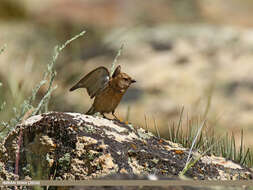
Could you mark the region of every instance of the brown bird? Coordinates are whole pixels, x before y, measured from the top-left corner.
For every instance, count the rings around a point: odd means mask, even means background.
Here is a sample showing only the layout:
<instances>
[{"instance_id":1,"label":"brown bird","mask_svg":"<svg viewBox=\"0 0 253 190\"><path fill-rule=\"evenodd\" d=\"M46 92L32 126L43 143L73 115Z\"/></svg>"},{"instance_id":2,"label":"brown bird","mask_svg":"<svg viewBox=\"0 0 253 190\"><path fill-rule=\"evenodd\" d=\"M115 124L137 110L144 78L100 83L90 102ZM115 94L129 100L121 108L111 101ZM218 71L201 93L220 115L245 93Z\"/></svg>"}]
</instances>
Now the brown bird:
<instances>
[{"instance_id":1,"label":"brown bird","mask_svg":"<svg viewBox=\"0 0 253 190\"><path fill-rule=\"evenodd\" d=\"M79 88L86 88L88 93L91 98L95 97L94 101L91 107L86 114L91 115L99 111L105 118L104 113L109 113L111 112L114 117L118 119L115 115L115 110L129 86L136 81L131 78L128 74L121 72L121 68L119 64L111 76L107 68L103 67L99 67L89 73L80 80L77 84L73 86L70 90L71 91L75 90Z\"/></svg>"}]
</instances>

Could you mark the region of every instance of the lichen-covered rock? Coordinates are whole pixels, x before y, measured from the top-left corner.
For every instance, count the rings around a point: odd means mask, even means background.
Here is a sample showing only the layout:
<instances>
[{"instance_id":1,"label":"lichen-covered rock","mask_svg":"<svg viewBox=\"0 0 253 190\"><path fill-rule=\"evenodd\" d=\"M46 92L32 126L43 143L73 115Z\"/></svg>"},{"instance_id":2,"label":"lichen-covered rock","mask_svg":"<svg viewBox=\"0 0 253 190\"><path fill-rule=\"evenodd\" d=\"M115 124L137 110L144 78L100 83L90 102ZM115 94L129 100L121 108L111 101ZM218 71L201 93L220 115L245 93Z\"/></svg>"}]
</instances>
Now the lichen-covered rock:
<instances>
[{"instance_id":1,"label":"lichen-covered rock","mask_svg":"<svg viewBox=\"0 0 253 190\"><path fill-rule=\"evenodd\" d=\"M16 159L16 152L18 149L18 142L19 136L22 136L22 143L20 147L19 172L19 179L42 179L77 180L97 178L119 173L123 174L143 176L153 174L160 176L177 176L184 168L188 154L188 150L179 145L163 139L159 139L151 133L141 128L136 129L131 125L122 123L118 121L74 113L70 113L51 112L44 114L34 116L26 120L23 124L16 126L16 130L10 133L4 140L0 150L0 178L9 180L14 178L14 171ZM204 156L194 166L187 171L186 176L196 179L252 179L252 174L250 170L230 161L227 161L223 158ZM200 154L194 153L195 158Z\"/></svg>"}]
</instances>

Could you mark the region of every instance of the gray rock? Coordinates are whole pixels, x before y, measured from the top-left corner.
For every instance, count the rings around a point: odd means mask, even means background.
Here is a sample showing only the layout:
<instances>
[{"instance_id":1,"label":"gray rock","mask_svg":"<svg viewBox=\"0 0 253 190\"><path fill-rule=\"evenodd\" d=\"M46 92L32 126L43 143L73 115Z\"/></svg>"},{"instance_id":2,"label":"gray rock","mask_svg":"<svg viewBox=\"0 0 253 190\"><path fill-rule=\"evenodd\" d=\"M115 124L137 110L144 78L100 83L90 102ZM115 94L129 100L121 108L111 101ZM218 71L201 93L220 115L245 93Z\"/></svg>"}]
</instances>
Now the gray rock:
<instances>
[{"instance_id":1,"label":"gray rock","mask_svg":"<svg viewBox=\"0 0 253 190\"><path fill-rule=\"evenodd\" d=\"M19 179L37 179L46 180L50 179L61 180L81 180L99 178L119 174L139 176L146 176L153 175L174 178L182 171L185 165L189 150L178 144L156 137L151 133L141 128L135 128L130 124L126 124L119 121L90 116L77 113L71 113L52 112L35 116L28 119L22 124L16 126L16 130L13 131L6 137L1 145L0 154L0 179L10 180L15 179L14 171L16 159L16 151L18 148L18 137L22 136L22 141L19 154ZM231 161L228 161L222 158L211 156L204 156L196 162L196 164L187 171L186 176L195 179L213 179L217 180L234 179L252 179L252 171ZM197 159L199 152L194 152L193 155ZM20 135L21 130L23 135Z\"/></svg>"}]
</instances>

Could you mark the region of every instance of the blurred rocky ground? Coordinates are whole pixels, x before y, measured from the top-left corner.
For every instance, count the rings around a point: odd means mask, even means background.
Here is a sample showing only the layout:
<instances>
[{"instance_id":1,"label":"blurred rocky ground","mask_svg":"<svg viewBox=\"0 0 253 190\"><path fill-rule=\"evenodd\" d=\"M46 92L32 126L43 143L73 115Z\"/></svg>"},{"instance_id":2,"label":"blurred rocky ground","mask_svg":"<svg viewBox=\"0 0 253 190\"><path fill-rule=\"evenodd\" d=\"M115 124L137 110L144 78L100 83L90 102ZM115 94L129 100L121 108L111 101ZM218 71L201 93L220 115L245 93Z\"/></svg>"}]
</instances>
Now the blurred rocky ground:
<instances>
[{"instance_id":1,"label":"blurred rocky ground","mask_svg":"<svg viewBox=\"0 0 253 190\"><path fill-rule=\"evenodd\" d=\"M183 120L187 126L187 119L198 120L209 119L208 127L213 128L219 134L232 131L239 137L241 128L244 130L246 144L253 145L252 137L253 127L253 77L251 73L253 69L253 40L252 19L253 2L249 0L241 1L231 0L229 4L225 1L215 0L194 1L188 0L173 0L137 1L95 0L97 1L84 0L68 1L64 0L36 1L27 0L20 3L10 0L2 0L0 11L0 46L7 44L5 52L0 55L0 81L4 84L0 89L0 102L6 101L7 105L4 112L0 112L2 120L7 120L13 117L13 106L17 106L30 94L33 87L42 79L43 73L52 56L54 46L62 43L82 30L88 31L84 37L74 42L62 52L55 68L57 72L55 83L58 87L54 93L50 105L50 110L65 111L86 112L92 102L85 91L81 90L71 93L68 90L72 85L91 70L98 66L103 65L109 68L120 46L124 42L124 48L118 62L124 71L137 80L137 83L130 88L115 113L124 120L129 110L129 121L144 126L147 121L149 130L154 130L155 121L165 137L169 127L173 121L178 122L180 110L184 106ZM42 87L37 98L38 100L47 88Z\"/></svg>"}]
</instances>

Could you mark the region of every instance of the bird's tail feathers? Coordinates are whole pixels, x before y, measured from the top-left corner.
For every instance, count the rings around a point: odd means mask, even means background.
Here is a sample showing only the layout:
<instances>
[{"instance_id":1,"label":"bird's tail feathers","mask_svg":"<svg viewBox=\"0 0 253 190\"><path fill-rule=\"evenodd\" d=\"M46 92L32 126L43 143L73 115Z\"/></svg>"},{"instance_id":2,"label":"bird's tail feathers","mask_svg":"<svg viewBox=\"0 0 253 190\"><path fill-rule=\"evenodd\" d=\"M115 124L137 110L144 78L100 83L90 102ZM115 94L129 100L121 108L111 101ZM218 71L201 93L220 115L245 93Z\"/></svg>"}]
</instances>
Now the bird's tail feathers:
<instances>
[{"instance_id":1,"label":"bird's tail feathers","mask_svg":"<svg viewBox=\"0 0 253 190\"><path fill-rule=\"evenodd\" d=\"M95 109L93 105L92 105L90 109L86 112L86 115L93 115L95 113Z\"/></svg>"}]
</instances>

